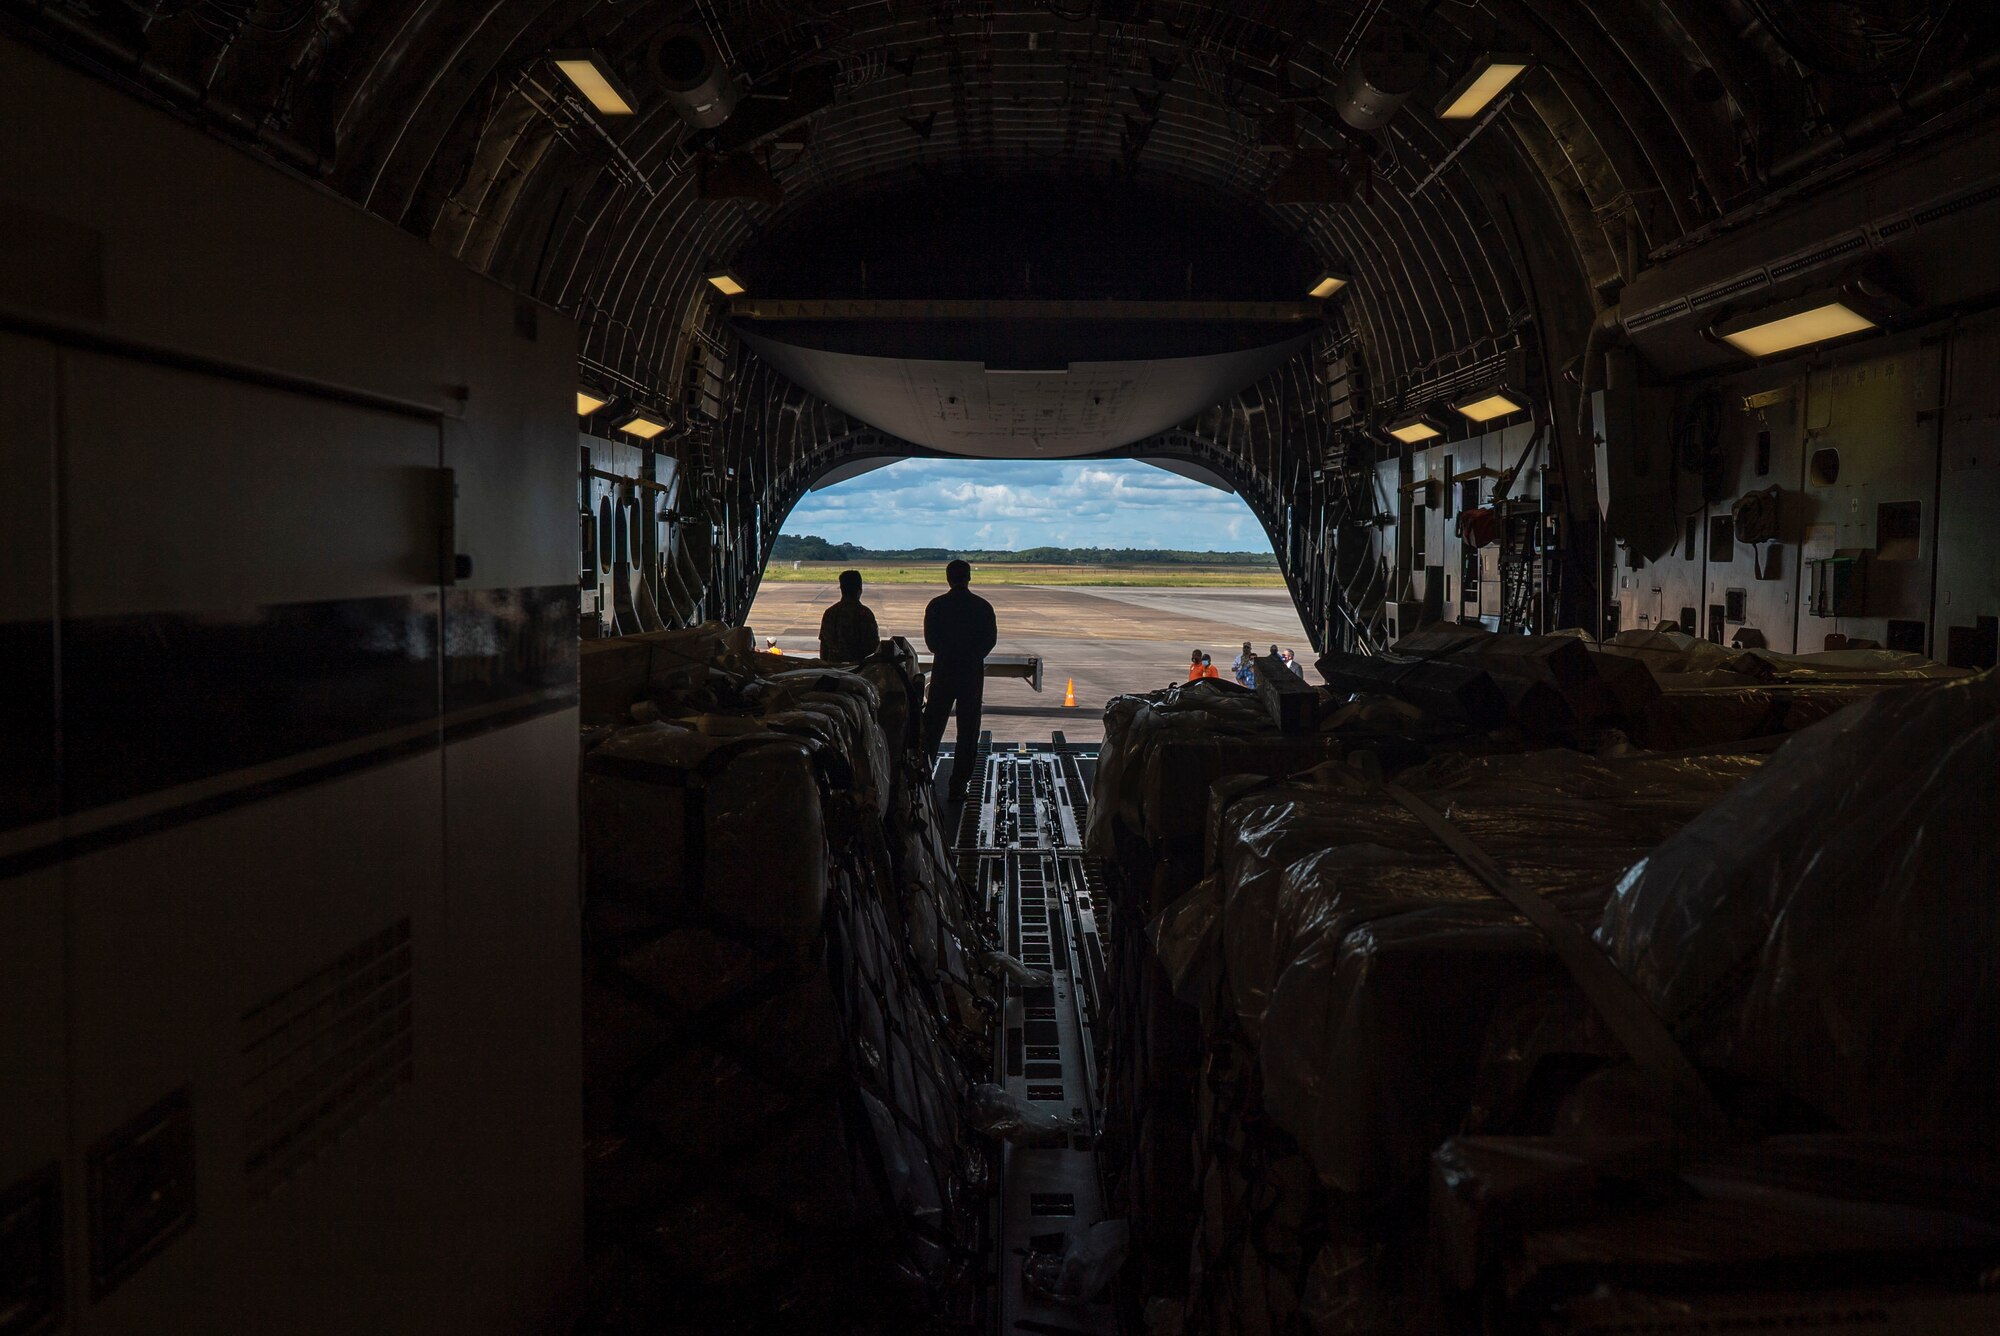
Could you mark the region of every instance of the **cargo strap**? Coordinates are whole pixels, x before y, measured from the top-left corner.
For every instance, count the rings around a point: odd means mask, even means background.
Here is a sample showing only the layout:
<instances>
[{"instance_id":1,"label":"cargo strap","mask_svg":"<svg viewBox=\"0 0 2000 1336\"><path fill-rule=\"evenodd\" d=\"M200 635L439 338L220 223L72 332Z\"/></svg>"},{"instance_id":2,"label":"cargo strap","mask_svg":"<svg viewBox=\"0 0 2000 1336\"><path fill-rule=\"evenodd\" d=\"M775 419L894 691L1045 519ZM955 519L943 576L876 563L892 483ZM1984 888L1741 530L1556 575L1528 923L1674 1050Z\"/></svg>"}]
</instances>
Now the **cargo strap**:
<instances>
[{"instance_id":1,"label":"cargo strap","mask_svg":"<svg viewBox=\"0 0 2000 1336\"><path fill-rule=\"evenodd\" d=\"M1496 862L1438 810L1401 785L1389 781L1382 786L1478 878L1528 920L1540 932L1589 1001L1643 1072L1661 1084L1671 1099L1677 1123L1700 1134L1716 1135L1727 1127L1727 1119L1706 1082L1637 988L1593 941L1538 894L1512 880Z\"/></svg>"}]
</instances>

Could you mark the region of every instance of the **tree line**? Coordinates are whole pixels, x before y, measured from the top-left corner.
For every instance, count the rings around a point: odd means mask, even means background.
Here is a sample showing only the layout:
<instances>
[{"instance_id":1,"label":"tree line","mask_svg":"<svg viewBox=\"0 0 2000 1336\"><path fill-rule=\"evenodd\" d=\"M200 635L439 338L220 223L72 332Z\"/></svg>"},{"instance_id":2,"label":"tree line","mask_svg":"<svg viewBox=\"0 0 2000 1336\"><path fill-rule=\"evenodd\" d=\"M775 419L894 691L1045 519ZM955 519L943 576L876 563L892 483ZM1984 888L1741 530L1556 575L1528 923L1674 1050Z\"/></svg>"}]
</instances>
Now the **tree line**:
<instances>
[{"instance_id":1,"label":"tree line","mask_svg":"<svg viewBox=\"0 0 2000 1336\"><path fill-rule=\"evenodd\" d=\"M1055 565L1163 565L1192 564L1218 566L1276 568L1276 558L1271 552L1199 551L1164 549L1035 547L1014 551L939 548L873 549L853 544L832 542L816 535L780 535L775 541L771 557L772 562L795 561L877 563L900 562L942 562L958 558L977 563Z\"/></svg>"}]
</instances>

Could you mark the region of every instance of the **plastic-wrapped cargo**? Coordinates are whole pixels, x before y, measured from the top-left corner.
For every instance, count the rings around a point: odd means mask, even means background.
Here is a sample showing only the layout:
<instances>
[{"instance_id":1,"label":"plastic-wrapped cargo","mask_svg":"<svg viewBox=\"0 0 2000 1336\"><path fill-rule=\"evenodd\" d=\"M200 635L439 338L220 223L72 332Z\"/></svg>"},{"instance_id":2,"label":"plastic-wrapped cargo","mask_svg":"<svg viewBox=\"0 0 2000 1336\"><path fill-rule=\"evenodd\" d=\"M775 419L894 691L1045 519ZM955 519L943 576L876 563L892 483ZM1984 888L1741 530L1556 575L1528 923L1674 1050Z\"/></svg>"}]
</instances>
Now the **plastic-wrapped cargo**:
<instances>
[{"instance_id":1,"label":"plastic-wrapped cargo","mask_svg":"<svg viewBox=\"0 0 2000 1336\"><path fill-rule=\"evenodd\" d=\"M657 721L621 731L588 754L583 777L583 836L594 894L626 903L714 918L733 931L774 936L794 952L805 951L818 935L827 887L824 810L814 749L808 741L726 716L696 716L690 723Z\"/></svg>"},{"instance_id":2,"label":"plastic-wrapped cargo","mask_svg":"<svg viewBox=\"0 0 2000 1336\"><path fill-rule=\"evenodd\" d=\"M1800 685L1777 683L1744 685L1676 685L1645 706L1634 723L1632 737L1639 745L1658 750L1676 750L1775 737L1805 729L1885 689L1882 684L1815 683Z\"/></svg>"},{"instance_id":3,"label":"plastic-wrapped cargo","mask_svg":"<svg viewBox=\"0 0 2000 1336\"><path fill-rule=\"evenodd\" d=\"M1661 689L1630 718L1632 739L1651 749L1681 749L1778 736L1804 729L1890 686L1963 676L1963 670L1940 665L1916 654L1881 650L1844 650L1802 654L1726 647L1679 632L1625 631L1593 647L1601 664L1620 661L1643 665Z\"/></svg>"},{"instance_id":4,"label":"plastic-wrapped cargo","mask_svg":"<svg viewBox=\"0 0 2000 1336\"><path fill-rule=\"evenodd\" d=\"M1226 814L1217 885L1223 989L1236 1022L1258 1050L1269 1110L1299 1140L1330 1187L1364 1193L1407 1178L1464 1115L1487 1020L1497 997L1570 985L1545 942L1381 786L1329 766L1322 785L1286 784L1240 799ZM1578 923L1594 923L1620 872L1755 770L1757 759L1726 755L1666 757L1641 754L1602 760L1552 749L1523 755L1442 758L1401 774L1398 783L1436 807L1520 882Z\"/></svg>"},{"instance_id":5,"label":"plastic-wrapped cargo","mask_svg":"<svg viewBox=\"0 0 2000 1336\"><path fill-rule=\"evenodd\" d=\"M1991 1165L1967 1165L1921 1139L1802 1135L1705 1149L1633 1137L1465 1137L1446 1143L1433 1158L1429 1221L1435 1298L1413 1329L1574 1333L1788 1331L1922 1334L2000 1330L2000 1298L1989 1281L2000 1260L2000 1177Z\"/></svg>"},{"instance_id":6,"label":"plastic-wrapped cargo","mask_svg":"<svg viewBox=\"0 0 2000 1336\"><path fill-rule=\"evenodd\" d=\"M1647 667L1637 660L1593 653L1596 645L1580 632L1543 635L1497 635L1477 627L1440 623L1403 636L1394 647L1398 654L1427 662L1446 660L1477 668L1490 674L1508 699L1512 719L1533 737L1581 737L1594 726L1631 717L1660 693Z\"/></svg>"},{"instance_id":7,"label":"plastic-wrapped cargo","mask_svg":"<svg viewBox=\"0 0 2000 1336\"><path fill-rule=\"evenodd\" d=\"M1766 648L1727 647L1677 631L1628 630L1620 632L1595 647L1603 653L1635 658L1647 663L1663 687L1755 684L1770 681L1832 680L1864 678L1879 681L1916 681L1956 677L1964 671L1935 663L1922 655L1903 651L1850 649L1791 654Z\"/></svg>"},{"instance_id":8,"label":"plastic-wrapped cargo","mask_svg":"<svg viewBox=\"0 0 2000 1336\"><path fill-rule=\"evenodd\" d=\"M2000 862L2000 788L2000 674L1989 671L1974 678L1889 690L1785 742L1758 774L1639 863L1621 883L1603 913L1598 939L1699 1061L1797 1100L1848 1133L1927 1133L2000 1154L2000 1065L1991 1060L2000 1030Z\"/></svg>"},{"instance_id":9,"label":"plastic-wrapped cargo","mask_svg":"<svg viewBox=\"0 0 2000 1336\"><path fill-rule=\"evenodd\" d=\"M1097 857L1113 860L1130 851L1130 841L1151 849L1173 839L1199 838L1210 784L1223 776L1251 773L1283 777L1339 754L1337 740L1328 735L1281 735L1266 706L1250 690L1214 679L1183 684L1155 693L1116 697L1108 704L1086 835L1086 848Z\"/></svg>"},{"instance_id":10,"label":"plastic-wrapped cargo","mask_svg":"<svg viewBox=\"0 0 2000 1336\"><path fill-rule=\"evenodd\" d=\"M881 698L874 685L858 674L839 669L813 667L779 672L766 678L766 698L757 701L765 728L824 741L852 768L854 789L870 798L879 815L886 815L898 781L891 751L879 718Z\"/></svg>"},{"instance_id":11,"label":"plastic-wrapped cargo","mask_svg":"<svg viewBox=\"0 0 2000 1336\"><path fill-rule=\"evenodd\" d=\"M1155 921L1154 938L1163 966L1183 989L1205 995L1206 1062L1197 1130L1201 1215L1193 1252L1190 1318L1218 1332L1402 1333L1411 1330L1411 1303L1422 1291L1421 1185L1437 1143L1485 1117L1480 1077L1495 1031L1549 1003L1566 1023L1581 1007L1576 987L1543 936L1478 880L1384 787L1349 767L1330 766L1229 800L1218 822L1215 873ZM1755 771L1757 757L1632 755L1599 759L1564 750L1520 754L1445 757L1401 772L1396 782L1438 810L1520 882L1587 929L1624 868Z\"/></svg>"},{"instance_id":12,"label":"plastic-wrapped cargo","mask_svg":"<svg viewBox=\"0 0 2000 1336\"><path fill-rule=\"evenodd\" d=\"M1202 1055L1201 1037L1193 1008L1175 1000L1172 987L1143 941L1144 923L1158 908L1175 900L1201 875L1204 823L1212 784L1237 775L1285 776L1338 754L1343 743L1332 731L1284 736L1265 702L1237 684L1208 679L1154 693L1118 697L1109 703L1087 823L1086 844L1106 865L1112 938L1105 1136L1101 1144L1120 1206L1131 1217L1136 1270L1150 1293L1177 1293L1184 1284L1192 1217L1187 1205L1193 1183L1193 1086ZM1322 730L1381 722L1381 714L1352 710L1320 722Z\"/></svg>"},{"instance_id":13,"label":"plastic-wrapped cargo","mask_svg":"<svg viewBox=\"0 0 2000 1336\"><path fill-rule=\"evenodd\" d=\"M898 637L882 641L877 651L851 668L876 688L880 702L879 719L890 753L898 756L921 743L915 726L921 721L924 685L915 649L906 638Z\"/></svg>"},{"instance_id":14,"label":"plastic-wrapped cargo","mask_svg":"<svg viewBox=\"0 0 2000 1336\"><path fill-rule=\"evenodd\" d=\"M992 944L952 872L922 760L891 742L881 723L883 698L908 701L914 656L888 657L863 674L751 651L735 633L707 627L600 643L589 659L582 797L587 860L585 1042L590 1257L585 1332L865 1330L923 1326L964 1300L982 1220L987 1151L963 1119L966 1086L990 1065L989 993L980 959Z\"/></svg>"}]
</instances>

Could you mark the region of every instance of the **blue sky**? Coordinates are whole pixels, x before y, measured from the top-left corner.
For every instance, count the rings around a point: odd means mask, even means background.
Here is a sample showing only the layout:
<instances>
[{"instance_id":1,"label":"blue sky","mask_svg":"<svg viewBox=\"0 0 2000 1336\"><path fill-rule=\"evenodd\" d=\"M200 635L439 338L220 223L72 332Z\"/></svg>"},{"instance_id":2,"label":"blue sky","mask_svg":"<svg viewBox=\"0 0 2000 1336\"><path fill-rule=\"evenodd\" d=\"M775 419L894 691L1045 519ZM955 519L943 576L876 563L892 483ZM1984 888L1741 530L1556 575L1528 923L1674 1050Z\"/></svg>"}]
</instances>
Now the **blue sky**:
<instances>
[{"instance_id":1,"label":"blue sky","mask_svg":"<svg viewBox=\"0 0 2000 1336\"><path fill-rule=\"evenodd\" d=\"M1241 498L1132 460L1013 461L911 459L805 496L785 523L783 532L884 549L936 546L1012 550L1040 546L1162 548L1227 551L1269 551L1265 534Z\"/></svg>"}]
</instances>

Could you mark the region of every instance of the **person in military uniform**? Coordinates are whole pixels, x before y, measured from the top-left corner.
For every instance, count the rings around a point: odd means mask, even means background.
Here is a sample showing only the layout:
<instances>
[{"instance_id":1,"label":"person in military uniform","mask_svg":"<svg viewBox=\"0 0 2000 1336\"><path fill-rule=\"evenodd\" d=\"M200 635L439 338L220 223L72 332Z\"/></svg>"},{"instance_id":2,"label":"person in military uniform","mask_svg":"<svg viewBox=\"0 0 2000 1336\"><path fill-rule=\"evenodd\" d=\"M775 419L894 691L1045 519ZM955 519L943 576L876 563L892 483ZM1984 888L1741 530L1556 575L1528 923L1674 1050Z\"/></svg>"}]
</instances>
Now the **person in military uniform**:
<instances>
[{"instance_id":1,"label":"person in military uniform","mask_svg":"<svg viewBox=\"0 0 2000 1336\"><path fill-rule=\"evenodd\" d=\"M825 661L841 663L857 662L875 652L880 642L878 625L872 610L860 601L863 581L860 571L849 569L839 575L841 598L825 610L820 629L820 658Z\"/></svg>"},{"instance_id":2,"label":"person in military uniform","mask_svg":"<svg viewBox=\"0 0 2000 1336\"><path fill-rule=\"evenodd\" d=\"M991 604L970 591L971 566L963 560L952 560L945 569L948 591L927 604L924 622L925 641L934 656L923 720L925 750L935 757L950 717L957 713L957 739L947 792L953 801L962 800L975 763L983 698L984 661L997 643L996 617Z\"/></svg>"}]
</instances>

